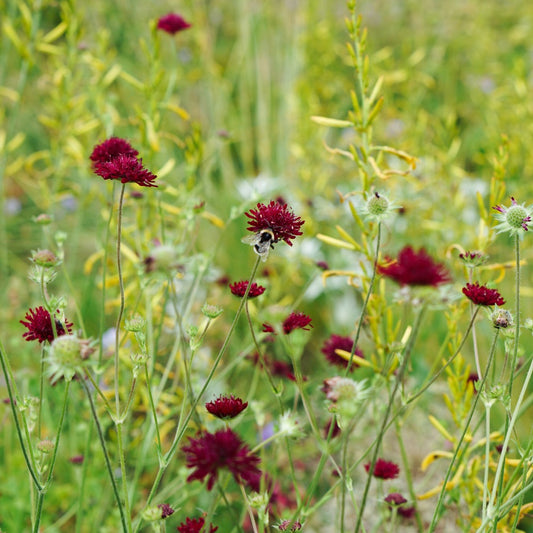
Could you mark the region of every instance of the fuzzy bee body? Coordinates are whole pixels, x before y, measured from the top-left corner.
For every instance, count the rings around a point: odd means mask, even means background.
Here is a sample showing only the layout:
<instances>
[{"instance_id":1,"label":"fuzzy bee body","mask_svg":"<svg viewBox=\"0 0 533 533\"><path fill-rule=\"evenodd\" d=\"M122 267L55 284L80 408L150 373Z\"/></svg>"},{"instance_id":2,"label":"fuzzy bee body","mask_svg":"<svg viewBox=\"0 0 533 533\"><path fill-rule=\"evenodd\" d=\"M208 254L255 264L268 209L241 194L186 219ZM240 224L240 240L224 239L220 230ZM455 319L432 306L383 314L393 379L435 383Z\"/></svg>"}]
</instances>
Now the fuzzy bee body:
<instances>
[{"instance_id":1,"label":"fuzzy bee body","mask_svg":"<svg viewBox=\"0 0 533 533\"><path fill-rule=\"evenodd\" d=\"M254 247L254 251L261 257L263 262L267 260L270 249L274 248L273 244L277 242L274 233L271 229L267 228L259 231L255 234L246 236L242 240L243 243L251 245Z\"/></svg>"}]
</instances>

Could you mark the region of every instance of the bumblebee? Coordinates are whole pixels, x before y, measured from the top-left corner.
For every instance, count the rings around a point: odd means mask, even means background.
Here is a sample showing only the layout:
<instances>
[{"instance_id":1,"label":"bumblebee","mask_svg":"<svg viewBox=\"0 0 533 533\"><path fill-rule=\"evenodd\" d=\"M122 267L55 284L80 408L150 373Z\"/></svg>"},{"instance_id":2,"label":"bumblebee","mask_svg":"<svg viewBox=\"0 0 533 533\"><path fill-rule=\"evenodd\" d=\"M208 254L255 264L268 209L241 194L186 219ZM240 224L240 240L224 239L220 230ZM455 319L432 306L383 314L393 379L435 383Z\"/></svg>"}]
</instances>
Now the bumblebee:
<instances>
[{"instance_id":1,"label":"bumblebee","mask_svg":"<svg viewBox=\"0 0 533 533\"><path fill-rule=\"evenodd\" d=\"M274 232L270 228L266 228L261 230L254 234L244 237L241 241L246 244L252 245L256 253L261 256L263 263L267 260L269 253L270 249L274 249L273 243L274 245L277 241L274 234Z\"/></svg>"}]
</instances>

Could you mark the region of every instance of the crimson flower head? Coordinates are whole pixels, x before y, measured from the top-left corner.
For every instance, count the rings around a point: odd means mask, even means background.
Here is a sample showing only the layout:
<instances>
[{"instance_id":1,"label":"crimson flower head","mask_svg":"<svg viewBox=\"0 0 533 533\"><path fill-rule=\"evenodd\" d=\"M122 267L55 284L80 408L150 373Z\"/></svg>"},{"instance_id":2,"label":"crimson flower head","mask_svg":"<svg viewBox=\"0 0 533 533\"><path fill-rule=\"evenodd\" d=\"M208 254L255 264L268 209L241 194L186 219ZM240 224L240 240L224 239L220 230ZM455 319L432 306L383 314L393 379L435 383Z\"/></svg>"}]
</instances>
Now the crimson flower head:
<instances>
[{"instance_id":1,"label":"crimson flower head","mask_svg":"<svg viewBox=\"0 0 533 533\"><path fill-rule=\"evenodd\" d=\"M450 276L444 265L437 263L428 255L426 251L422 248L417 252L410 246L405 246L399 253L396 261L391 261L387 264L378 266L378 272L402 285L419 286L431 286L435 287L439 285L450 281Z\"/></svg>"},{"instance_id":2,"label":"crimson flower head","mask_svg":"<svg viewBox=\"0 0 533 533\"><path fill-rule=\"evenodd\" d=\"M254 491L259 492L261 473L257 465L260 461L259 457L250 451L247 445L229 428L214 433L204 432L195 438L189 437L189 445L182 447L186 457L186 464L188 468L194 468L193 472L188 476L187 481L199 480L203 481L207 476L207 490L211 491L217 478L219 469L226 468L231 472L236 482L245 484Z\"/></svg>"},{"instance_id":3,"label":"crimson flower head","mask_svg":"<svg viewBox=\"0 0 533 533\"><path fill-rule=\"evenodd\" d=\"M192 519L187 516L186 521L181 523L177 528L178 533L198 533L202 532L207 533L207 531L204 527L205 523L204 517L201 517ZM213 533L219 529L217 527L210 525L209 533Z\"/></svg>"},{"instance_id":4,"label":"crimson flower head","mask_svg":"<svg viewBox=\"0 0 533 533\"><path fill-rule=\"evenodd\" d=\"M91 154L90 159L94 164L107 162L112 160L121 155L130 157L134 157L138 156L138 151L132 147L128 141L122 138L112 137L95 146Z\"/></svg>"},{"instance_id":5,"label":"crimson flower head","mask_svg":"<svg viewBox=\"0 0 533 533\"><path fill-rule=\"evenodd\" d=\"M304 222L300 217L295 216L291 209L287 205L272 200L268 205L257 203L257 209L252 209L244 215L249 218L247 230L257 233L267 229L273 233L273 243L277 243L281 240L285 241L288 245L292 246L292 240L298 236L303 234L300 229Z\"/></svg>"},{"instance_id":6,"label":"crimson flower head","mask_svg":"<svg viewBox=\"0 0 533 533\"><path fill-rule=\"evenodd\" d=\"M465 287L462 290L463 294L475 304L482 306L489 306L496 305L501 306L505 304L505 301L497 289L491 289L483 285L479 285L479 281L474 284L467 283Z\"/></svg>"},{"instance_id":7,"label":"crimson flower head","mask_svg":"<svg viewBox=\"0 0 533 533\"><path fill-rule=\"evenodd\" d=\"M175 511L169 504L165 503L161 504L156 505L161 511L161 518L164 519L172 515Z\"/></svg>"},{"instance_id":8,"label":"crimson flower head","mask_svg":"<svg viewBox=\"0 0 533 533\"><path fill-rule=\"evenodd\" d=\"M345 359L336 353L336 350L342 350L351 353L353 346L353 341L350 337L333 334L325 341L321 351L325 356L329 362L335 365L342 366L345 368L348 366L349 362ZM357 347L353 353L359 357L363 357L363 352ZM357 363L353 362L351 368L353 370L359 366Z\"/></svg>"},{"instance_id":9,"label":"crimson flower head","mask_svg":"<svg viewBox=\"0 0 533 533\"><path fill-rule=\"evenodd\" d=\"M234 295L242 298L245 294L249 283L246 279L246 281L235 282L229 285L231 291ZM264 293L265 289L264 287L253 282L251 286L248 294L248 298L254 298Z\"/></svg>"},{"instance_id":10,"label":"crimson flower head","mask_svg":"<svg viewBox=\"0 0 533 533\"><path fill-rule=\"evenodd\" d=\"M266 333L274 333L275 335L275 330L273 326L271 324L267 323L263 323L262 325L263 327L262 331Z\"/></svg>"},{"instance_id":11,"label":"crimson flower head","mask_svg":"<svg viewBox=\"0 0 533 533\"><path fill-rule=\"evenodd\" d=\"M248 406L248 402L244 402L239 398L237 398L233 395L228 396L222 396L211 402L207 402L205 405L208 412L221 419L229 419L234 418L242 412Z\"/></svg>"},{"instance_id":12,"label":"crimson flower head","mask_svg":"<svg viewBox=\"0 0 533 533\"><path fill-rule=\"evenodd\" d=\"M119 155L110 160L102 162L98 161L94 163L93 168L94 172L105 180L118 180L122 183L136 183L141 186L148 187L158 187L152 182L158 177L143 167L142 160L134 156L126 155Z\"/></svg>"},{"instance_id":13,"label":"crimson flower head","mask_svg":"<svg viewBox=\"0 0 533 533\"><path fill-rule=\"evenodd\" d=\"M390 509L396 508L399 515L405 518L410 518L414 515L415 511L414 507L406 507L407 500L399 493L389 493L384 499L388 504Z\"/></svg>"},{"instance_id":14,"label":"crimson flower head","mask_svg":"<svg viewBox=\"0 0 533 533\"><path fill-rule=\"evenodd\" d=\"M386 480L390 479L394 479L398 477L400 471L399 467L396 463L379 458L376 462L372 473L374 477L380 478ZM369 472L370 468L370 462L364 465L366 472Z\"/></svg>"},{"instance_id":15,"label":"crimson flower head","mask_svg":"<svg viewBox=\"0 0 533 533\"><path fill-rule=\"evenodd\" d=\"M28 341L38 340L40 344L46 341L50 343L54 340L54 331L49 311L40 306L34 310L30 308L25 316L25 320L19 321L29 330L23 334L23 338ZM71 334L73 324L65 320L65 326L59 320L55 319L55 329L58 337L67 333Z\"/></svg>"},{"instance_id":16,"label":"crimson flower head","mask_svg":"<svg viewBox=\"0 0 533 533\"><path fill-rule=\"evenodd\" d=\"M191 26L182 16L174 13L170 13L158 19L157 28L158 29L172 35L184 30L190 28Z\"/></svg>"},{"instance_id":17,"label":"crimson flower head","mask_svg":"<svg viewBox=\"0 0 533 533\"><path fill-rule=\"evenodd\" d=\"M297 329L301 329L308 330L313 327L311 324L311 318L303 313L297 312L292 312L284 321L282 325L283 330L285 334L290 334L293 330Z\"/></svg>"}]
</instances>

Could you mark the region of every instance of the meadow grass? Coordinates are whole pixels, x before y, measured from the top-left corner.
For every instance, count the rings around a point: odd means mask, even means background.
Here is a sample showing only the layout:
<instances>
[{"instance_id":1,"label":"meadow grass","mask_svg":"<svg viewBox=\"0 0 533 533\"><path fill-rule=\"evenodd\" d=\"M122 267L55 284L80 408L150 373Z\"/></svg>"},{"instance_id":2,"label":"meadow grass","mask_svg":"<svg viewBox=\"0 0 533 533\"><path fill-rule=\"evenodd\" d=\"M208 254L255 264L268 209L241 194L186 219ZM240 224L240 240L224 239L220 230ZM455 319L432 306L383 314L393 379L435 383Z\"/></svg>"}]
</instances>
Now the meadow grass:
<instances>
[{"instance_id":1,"label":"meadow grass","mask_svg":"<svg viewBox=\"0 0 533 533\"><path fill-rule=\"evenodd\" d=\"M192 26L172 34L157 27L160 18L178 8L172 3L3 0L0 42L0 239L2 399L0 530L4 532L197 531L218 527L218 533L281 531L528 531L531 499L531 379L533 372L530 266L533 120L530 100L533 8L526 3L403 1L182 2L178 12ZM151 188L129 169L138 159L88 159L109 138L127 139L155 179ZM241 240L265 230L275 241L259 253ZM237 417L220 420L205 408L212 410L247 405Z\"/></svg>"}]
</instances>

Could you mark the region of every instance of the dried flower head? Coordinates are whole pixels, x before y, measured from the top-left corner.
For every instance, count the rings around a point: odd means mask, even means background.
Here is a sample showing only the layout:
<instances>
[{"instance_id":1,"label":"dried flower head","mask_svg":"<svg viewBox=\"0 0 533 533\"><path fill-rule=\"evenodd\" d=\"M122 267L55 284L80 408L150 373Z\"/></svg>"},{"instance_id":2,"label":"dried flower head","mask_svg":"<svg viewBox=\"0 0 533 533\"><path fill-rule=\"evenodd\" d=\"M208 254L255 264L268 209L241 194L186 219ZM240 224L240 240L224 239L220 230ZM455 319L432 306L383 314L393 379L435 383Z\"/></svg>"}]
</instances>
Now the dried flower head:
<instances>
[{"instance_id":1,"label":"dried flower head","mask_svg":"<svg viewBox=\"0 0 533 533\"><path fill-rule=\"evenodd\" d=\"M450 276L444 265L435 262L422 247L417 253L411 246L405 246L399 253L396 261L392 261L388 257L388 264L378 266L378 272L402 285L419 286L431 286L435 287L439 285L450 281Z\"/></svg>"},{"instance_id":2,"label":"dried flower head","mask_svg":"<svg viewBox=\"0 0 533 533\"><path fill-rule=\"evenodd\" d=\"M462 289L463 294L475 304L483 306L489 306L496 305L501 306L505 304L505 300L500 294L498 290L489 288L476 282L475 284L466 283L466 287Z\"/></svg>"},{"instance_id":3,"label":"dried flower head","mask_svg":"<svg viewBox=\"0 0 533 533\"><path fill-rule=\"evenodd\" d=\"M522 231L528 231L528 223L532 221L531 216L533 212L533 206L526 207L524 204L518 204L513 196L511 199L511 207L506 207L499 205L492 208L497 211L496 218L500 222L495 228L498 233L505 232L509 232L510 235L515 235L522 234Z\"/></svg>"},{"instance_id":4,"label":"dried flower head","mask_svg":"<svg viewBox=\"0 0 533 533\"><path fill-rule=\"evenodd\" d=\"M342 350L351 353L353 346L353 341L350 337L333 334L324 342L321 351L329 362L335 365L344 367L345 368L348 366L349 362L345 359L336 353L336 350ZM354 354L362 358L364 353L358 348L355 348ZM359 366L357 363L353 362L350 369L353 370Z\"/></svg>"},{"instance_id":5,"label":"dried flower head","mask_svg":"<svg viewBox=\"0 0 533 533\"><path fill-rule=\"evenodd\" d=\"M282 326L283 332L287 335L296 329L301 329L308 330L313 327L311 324L311 318L303 313L297 312L292 312L283 322Z\"/></svg>"},{"instance_id":6,"label":"dried flower head","mask_svg":"<svg viewBox=\"0 0 533 533\"><path fill-rule=\"evenodd\" d=\"M495 328L500 329L505 329L512 326L514 322L512 315L507 309L496 308L491 315L491 319L493 324Z\"/></svg>"},{"instance_id":7,"label":"dried flower head","mask_svg":"<svg viewBox=\"0 0 533 533\"><path fill-rule=\"evenodd\" d=\"M205 521L204 517L192 518L187 517L186 522L182 522L177 528L178 533L208 533L205 527ZM219 529L217 527L210 525L209 533L213 533Z\"/></svg>"},{"instance_id":8,"label":"dried flower head","mask_svg":"<svg viewBox=\"0 0 533 533\"><path fill-rule=\"evenodd\" d=\"M93 167L97 163L103 163L111 161L120 156L133 157L137 157L139 152L131 146L129 142L124 139L116 137L112 137L95 146L91 154L90 159L93 163Z\"/></svg>"},{"instance_id":9,"label":"dried flower head","mask_svg":"<svg viewBox=\"0 0 533 533\"><path fill-rule=\"evenodd\" d=\"M161 504L156 505L161 511L161 519L164 519L172 515L175 511L169 504L165 503Z\"/></svg>"},{"instance_id":10,"label":"dried flower head","mask_svg":"<svg viewBox=\"0 0 533 533\"><path fill-rule=\"evenodd\" d=\"M208 412L217 417L223 419L229 419L234 418L242 412L248 406L248 402L244 402L239 398L237 398L233 395L228 396L222 396L211 402L207 402L205 405Z\"/></svg>"},{"instance_id":11,"label":"dried flower head","mask_svg":"<svg viewBox=\"0 0 533 533\"><path fill-rule=\"evenodd\" d=\"M157 28L158 29L172 35L184 30L190 28L191 26L182 16L174 13L170 13L158 19Z\"/></svg>"},{"instance_id":12,"label":"dried flower head","mask_svg":"<svg viewBox=\"0 0 533 533\"><path fill-rule=\"evenodd\" d=\"M303 234L300 229L304 222L300 217L295 216L291 209L286 204L282 204L278 202L272 201L267 205L260 203L257 204L257 209L253 209L244 214L249 219L247 230L258 233L264 230L270 230L273 234L273 244L281 240L285 241L288 245L292 246L292 240L298 236Z\"/></svg>"},{"instance_id":13,"label":"dried flower head","mask_svg":"<svg viewBox=\"0 0 533 533\"><path fill-rule=\"evenodd\" d=\"M243 281L235 282L229 285L231 291L233 295L240 297L244 297L249 281ZM251 285L250 290L248 294L248 298L254 298L264 293L265 289L264 287L254 282Z\"/></svg>"},{"instance_id":14,"label":"dried flower head","mask_svg":"<svg viewBox=\"0 0 533 533\"><path fill-rule=\"evenodd\" d=\"M373 476L379 478L386 480L390 479L394 479L398 477L400 470L399 466L396 463L379 458L376 462L372 474ZM369 472L371 464L369 463L364 465L366 472Z\"/></svg>"},{"instance_id":15,"label":"dried flower head","mask_svg":"<svg viewBox=\"0 0 533 533\"><path fill-rule=\"evenodd\" d=\"M49 343L53 341L54 337L54 330L49 312L41 306L38 306L35 310L31 309L26 313L25 318L26 321L21 320L20 322L29 330L22 335L26 341L38 340L40 344L48 340ZM72 331L72 326L73 324L65 320L65 326L57 318L55 321L55 332L58 337Z\"/></svg>"},{"instance_id":16,"label":"dried flower head","mask_svg":"<svg viewBox=\"0 0 533 533\"><path fill-rule=\"evenodd\" d=\"M135 183L141 186L148 187L158 187L153 183L157 176L152 173L143 167L142 160L134 156L120 155L108 161L101 162L99 161L95 162L93 168L94 172L105 180L117 180L123 183Z\"/></svg>"},{"instance_id":17,"label":"dried flower head","mask_svg":"<svg viewBox=\"0 0 533 533\"><path fill-rule=\"evenodd\" d=\"M230 471L237 482L244 484L253 490L259 493L261 473L258 467L260 458L249 450L248 446L229 428L213 433L205 432L194 438L189 437L189 443L182 448L186 456L186 464L188 468L194 468L193 472L188 476L187 481L199 480L203 481L207 476L207 490L211 491L218 476L219 469L226 468Z\"/></svg>"},{"instance_id":18,"label":"dried flower head","mask_svg":"<svg viewBox=\"0 0 533 533\"><path fill-rule=\"evenodd\" d=\"M282 520L278 526L279 531L292 531L290 532L298 531L302 529L302 524L298 521L292 522L288 520Z\"/></svg>"}]
</instances>

